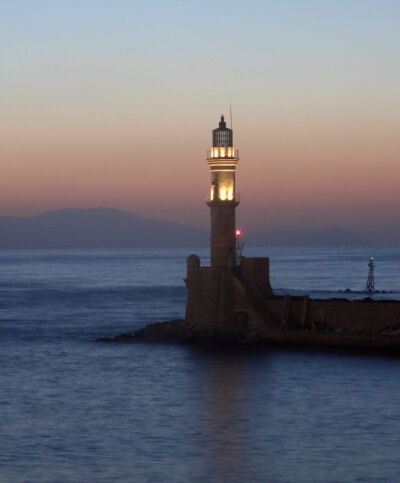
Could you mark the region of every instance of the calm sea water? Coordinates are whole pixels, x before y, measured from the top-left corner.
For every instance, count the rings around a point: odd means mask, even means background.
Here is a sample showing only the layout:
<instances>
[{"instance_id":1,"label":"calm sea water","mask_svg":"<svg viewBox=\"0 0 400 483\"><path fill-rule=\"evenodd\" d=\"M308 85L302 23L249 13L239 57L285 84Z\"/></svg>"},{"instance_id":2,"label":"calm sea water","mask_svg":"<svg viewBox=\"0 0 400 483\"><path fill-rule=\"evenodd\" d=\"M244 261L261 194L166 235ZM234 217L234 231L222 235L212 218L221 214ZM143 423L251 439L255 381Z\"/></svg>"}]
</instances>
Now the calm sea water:
<instances>
[{"instance_id":1,"label":"calm sea water","mask_svg":"<svg viewBox=\"0 0 400 483\"><path fill-rule=\"evenodd\" d=\"M349 482L399 482L400 474L400 358L280 350L248 351L214 351L176 345L141 344L127 345L94 343L95 337L112 336L137 329L151 322L183 316L185 303L185 257L191 252L197 252L207 264L207 250L185 250L67 251L0 251L0 482ZM311 293L314 297L337 296L347 287L360 292L366 283L368 257L375 254L377 289L392 292L385 297L400 299L400 248L360 249L267 248L247 251L247 255L271 256L271 280L278 293ZM351 298L364 298L362 293L352 293Z\"/></svg>"}]
</instances>

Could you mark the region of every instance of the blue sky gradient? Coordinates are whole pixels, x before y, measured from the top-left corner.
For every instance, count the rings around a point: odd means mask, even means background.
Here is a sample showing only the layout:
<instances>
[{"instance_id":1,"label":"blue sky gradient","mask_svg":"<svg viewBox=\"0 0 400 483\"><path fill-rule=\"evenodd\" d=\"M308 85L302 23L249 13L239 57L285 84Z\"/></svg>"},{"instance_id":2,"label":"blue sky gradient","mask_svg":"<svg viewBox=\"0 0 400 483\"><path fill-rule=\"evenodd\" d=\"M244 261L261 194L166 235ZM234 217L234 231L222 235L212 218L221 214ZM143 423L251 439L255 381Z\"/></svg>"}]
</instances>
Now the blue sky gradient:
<instances>
[{"instance_id":1,"label":"blue sky gradient","mask_svg":"<svg viewBox=\"0 0 400 483\"><path fill-rule=\"evenodd\" d=\"M284 227L299 224L298 209L304 226L342 225L349 226L383 218L388 222L397 222L400 200L394 180L399 177L400 77L400 3L396 1L192 1L114 1L92 0L12 1L0 6L0 98L2 109L0 120L1 160L4 186L0 196L1 214L32 214L59 207L108 205L141 213L205 226L208 214L203 202L208 186L208 172L203 159L219 114L233 105L235 141L241 153L239 185L242 193L242 217L249 226ZM299 184L299 172L306 174ZM256 213L268 213L267 220Z\"/></svg>"}]
</instances>

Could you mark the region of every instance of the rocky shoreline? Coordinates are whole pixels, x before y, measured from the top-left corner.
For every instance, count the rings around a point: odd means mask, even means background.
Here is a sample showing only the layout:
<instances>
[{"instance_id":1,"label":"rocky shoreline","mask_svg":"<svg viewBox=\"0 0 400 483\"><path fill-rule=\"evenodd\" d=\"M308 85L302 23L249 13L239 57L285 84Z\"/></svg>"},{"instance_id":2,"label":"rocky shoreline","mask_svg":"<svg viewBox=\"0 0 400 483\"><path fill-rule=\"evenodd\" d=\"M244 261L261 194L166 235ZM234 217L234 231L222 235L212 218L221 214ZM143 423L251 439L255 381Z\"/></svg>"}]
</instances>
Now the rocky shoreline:
<instances>
[{"instance_id":1,"label":"rocky shoreline","mask_svg":"<svg viewBox=\"0 0 400 483\"><path fill-rule=\"evenodd\" d=\"M218 326L194 326L183 320L173 320L149 325L133 333L124 334L111 338L98 338L97 342L116 343L132 343L137 342L160 343L174 343L215 346L238 346L247 347L256 346L275 347L307 348L321 350L331 350L386 353L400 355L400 335L384 335L331 333L309 330L271 328L267 327L255 328L237 328Z\"/></svg>"}]
</instances>

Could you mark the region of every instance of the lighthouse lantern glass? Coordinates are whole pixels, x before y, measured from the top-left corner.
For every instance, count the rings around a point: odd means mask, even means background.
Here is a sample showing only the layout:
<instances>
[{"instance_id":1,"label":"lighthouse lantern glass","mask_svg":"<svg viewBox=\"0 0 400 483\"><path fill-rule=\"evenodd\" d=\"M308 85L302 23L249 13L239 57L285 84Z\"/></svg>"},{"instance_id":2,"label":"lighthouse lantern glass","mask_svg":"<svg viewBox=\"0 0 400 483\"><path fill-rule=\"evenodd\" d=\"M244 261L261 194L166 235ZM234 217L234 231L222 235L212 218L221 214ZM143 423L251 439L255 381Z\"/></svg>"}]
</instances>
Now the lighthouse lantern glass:
<instances>
[{"instance_id":1,"label":"lighthouse lantern glass","mask_svg":"<svg viewBox=\"0 0 400 483\"><path fill-rule=\"evenodd\" d=\"M211 170L211 178L210 201L235 201L235 171L238 158L238 151L233 148L233 137L232 130L226 127L226 123L222 114L218 129L214 129L212 135L213 145L208 154L208 160Z\"/></svg>"}]
</instances>

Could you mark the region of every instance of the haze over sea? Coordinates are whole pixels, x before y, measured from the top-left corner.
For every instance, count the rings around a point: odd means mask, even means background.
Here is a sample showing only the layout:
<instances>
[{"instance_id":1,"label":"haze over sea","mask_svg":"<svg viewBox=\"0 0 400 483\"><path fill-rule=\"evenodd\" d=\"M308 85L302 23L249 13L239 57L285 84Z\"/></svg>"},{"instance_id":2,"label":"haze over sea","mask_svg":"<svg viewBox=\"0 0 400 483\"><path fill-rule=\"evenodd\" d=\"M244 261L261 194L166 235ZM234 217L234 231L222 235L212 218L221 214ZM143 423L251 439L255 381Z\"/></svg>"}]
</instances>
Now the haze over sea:
<instances>
[{"instance_id":1,"label":"haze over sea","mask_svg":"<svg viewBox=\"0 0 400 483\"><path fill-rule=\"evenodd\" d=\"M184 284L186 255L198 252L204 264L208 264L208 249L133 250L0 250L0 409L1 413L0 482L190 482L337 482L341 481L400 482L400 358L284 350L240 351L212 350L176 345L148 344L95 344L95 338L130 332L152 322L184 316L186 292ZM375 255L377 289L391 292L375 297L400 299L400 248L279 248L247 249L246 255L271 256L271 282L277 293L309 293L314 297L365 297L362 293L343 294L339 291L349 288L357 292L365 287L369 256Z\"/></svg>"}]
</instances>

